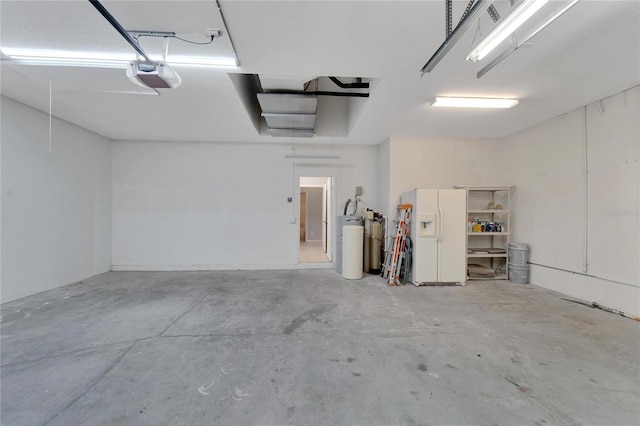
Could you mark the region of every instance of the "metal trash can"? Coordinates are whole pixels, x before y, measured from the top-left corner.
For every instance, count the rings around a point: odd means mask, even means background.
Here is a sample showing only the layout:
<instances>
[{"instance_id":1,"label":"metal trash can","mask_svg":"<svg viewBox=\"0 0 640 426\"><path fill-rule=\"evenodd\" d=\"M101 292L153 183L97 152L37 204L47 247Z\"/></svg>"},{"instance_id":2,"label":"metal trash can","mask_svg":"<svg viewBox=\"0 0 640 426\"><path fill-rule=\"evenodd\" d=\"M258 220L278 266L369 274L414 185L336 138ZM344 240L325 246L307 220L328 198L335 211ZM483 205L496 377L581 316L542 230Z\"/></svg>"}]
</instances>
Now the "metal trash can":
<instances>
[{"instance_id":1,"label":"metal trash can","mask_svg":"<svg viewBox=\"0 0 640 426\"><path fill-rule=\"evenodd\" d=\"M515 265L509 262L508 268L509 280L511 283L522 284L529 284L528 277L528 265Z\"/></svg>"},{"instance_id":2,"label":"metal trash can","mask_svg":"<svg viewBox=\"0 0 640 426\"><path fill-rule=\"evenodd\" d=\"M510 263L516 265L528 265L528 254L529 248L527 244L514 242L508 244L508 255Z\"/></svg>"},{"instance_id":3,"label":"metal trash can","mask_svg":"<svg viewBox=\"0 0 640 426\"><path fill-rule=\"evenodd\" d=\"M528 263L528 256L529 246L526 244L514 242L508 244L508 278L510 282L520 284L529 284L528 273L529 268Z\"/></svg>"}]
</instances>

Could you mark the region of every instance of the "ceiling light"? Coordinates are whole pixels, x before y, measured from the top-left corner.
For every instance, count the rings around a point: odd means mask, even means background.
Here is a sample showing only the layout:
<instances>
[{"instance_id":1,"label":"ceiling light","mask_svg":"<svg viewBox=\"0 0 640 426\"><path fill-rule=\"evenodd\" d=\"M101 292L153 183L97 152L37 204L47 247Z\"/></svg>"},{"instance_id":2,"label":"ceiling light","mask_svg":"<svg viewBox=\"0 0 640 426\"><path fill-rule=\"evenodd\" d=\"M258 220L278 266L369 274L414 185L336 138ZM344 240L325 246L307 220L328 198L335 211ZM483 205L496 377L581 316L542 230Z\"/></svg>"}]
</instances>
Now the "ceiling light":
<instances>
[{"instance_id":1,"label":"ceiling light","mask_svg":"<svg viewBox=\"0 0 640 426\"><path fill-rule=\"evenodd\" d=\"M76 67L99 68L107 68L124 69L129 61L106 60L71 58L39 57L13 56L9 58L11 63L23 65L48 66L69 66Z\"/></svg>"},{"instance_id":2,"label":"ceiling light","mask_svg":"<svg viewBox=\"0 0 640 426\"><path fill-rule=\"evenodd\" d=\"M285 154L284 158L301 159L340 159L340 155L332 155L326 154L328 155L320 154L298 154L292 153L290 154Z\"/></svg>"},{"instance_id":3,"label":"ceiling light","mask_svg":"<svg viewBox=\"0 0 640 426\"><path fill-rule=\"evenodd\" d=\"M134 58L130 53L117 53L111 52L107 53L103 52L83 51L55 50L34 49L2 47L0 51L4 54L10 57L16 57L27 58L31 57L65 59L81 59L86 60L90 59L97 60L115 60L128 61Z\"/></svg>"},{"instance_id":4,"label":"ceiling light","mask_svg":"<svg viewBox=\"0 0 640 426\"><path fill-rule=\"evenodd\" d=\"M437 97L431 101L431 106L444 107L480 108L510 108L519 104L519 99L488 98L460 97Z\"/></svg>"},{"instance_id":5,"label":"ceiling light","mask_svg":"<svg viewBox=\"0 0 640 426\"><path fill-rule=\"evenodd\" d=\"M477 78L480 78L498 64L524 45L532 38L549 25L562 15L577 3L580 0L573 0L567 4L563 4L563 7L559 9L553 14L540 23L532 30L528 34L524 34L518 41L513 43L510 47L495 58L477 73Z\"/></svg>"},{"instance_id":6,"label":"ceiling light","mask_svg":"<svg viewBox=\"0 0 640 426\"><path fill-rule=\"evenodd\" d=\"M15 63L27 65L70 66L108 68L117 68L124 69L132 61L136 59L135 55L128 53L108 53L75 51L8 48L3 47L0 51L4 55L8 56L11 61ZM237 68L235 58L217 57L168 56L165 62L178 66L226 68ZM161 56L150 56L152 60L159 61L163 60Z\"/></svg>"},{"instance_id":7,"label":"ceiling light","mask_svg":"<svg viewBox=\"0 0 640 426\"><path fill-rule=\"evenodd\" d=\"M125 68L127 64L132 58L130 54L112 53L80 52L75 52L60 50L52 50L7 48L3 47L0 51L3 55L7 56L12 62L25 65L73 66L88 67L111 68Z\"/></svg>"},{"instance_id":8,"label":"ceiling light","mask_svg":"<svg viewBox=\"0 0 640 426\"><path fill-rule=\"evenodd\" d=\"M474 62L480 61L505 40L525 22L529 19L550 0L523 0L523 2L511 13L484 39L472 50L466 58L467 61Z\"/></svg>"}]
</instances>

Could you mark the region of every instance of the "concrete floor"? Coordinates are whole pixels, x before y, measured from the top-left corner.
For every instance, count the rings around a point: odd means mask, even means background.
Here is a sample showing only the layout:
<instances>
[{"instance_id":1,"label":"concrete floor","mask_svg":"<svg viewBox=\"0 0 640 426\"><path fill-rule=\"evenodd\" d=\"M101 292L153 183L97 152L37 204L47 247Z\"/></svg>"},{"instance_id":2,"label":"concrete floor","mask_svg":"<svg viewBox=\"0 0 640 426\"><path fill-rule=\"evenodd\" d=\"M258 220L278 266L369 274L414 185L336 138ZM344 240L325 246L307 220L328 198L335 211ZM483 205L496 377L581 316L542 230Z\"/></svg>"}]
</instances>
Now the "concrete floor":
<instances>
[{"instance_id":1,"label":"concrete floor","mask_svg":"<svg viewBox=\"0 0 640 426\"><path fill-rule=\"evenodd\" d=\"M562 300L562 295L533 286L496 282L473 282L465 287L387 287L377 275L350 282L328 270L299 271L111 273L2 305L2 425L58 425L353 424L426 424L541 425L563 424L636 425L640 423L640 328L638 322Z\"/></svg>"}]
</instances>

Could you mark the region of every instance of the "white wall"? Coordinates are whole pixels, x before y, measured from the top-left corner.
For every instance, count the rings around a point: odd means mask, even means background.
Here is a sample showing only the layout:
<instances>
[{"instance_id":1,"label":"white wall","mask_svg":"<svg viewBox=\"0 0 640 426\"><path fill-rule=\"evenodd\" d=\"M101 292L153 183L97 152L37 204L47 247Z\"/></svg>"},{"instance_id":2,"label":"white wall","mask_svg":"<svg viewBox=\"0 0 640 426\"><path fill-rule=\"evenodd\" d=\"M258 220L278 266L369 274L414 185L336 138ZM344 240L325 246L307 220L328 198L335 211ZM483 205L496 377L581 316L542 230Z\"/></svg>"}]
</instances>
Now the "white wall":
<instances>
[{"instance_id":1,"label":"white wall","mask_svg":"<svg viewBox=\"0 0 640 426\"><path fill-rule=\"evenodd\" d=\"M550 288L585 300L640 315L639 258L640 225L639 210L640 186L638 159L640 147L640 85L629 90L559 117L506 138L506 153L511 179L517 186L514 196L514 241L530 244L530 282Z\"/></svg>"},{"instance_id":2,"label":"white wall","mask_svg":"<svg viewBox=\"0 0 640 426\"><path fill-rule=\"evenodd\" d=\"M267 144L239 144L135 142L119 141L113 143L113 270L257 269L284 268L299 264L299 177L304 176L334 176L336 210L341 212L347 198L353 198L356 185L363 186L364 194L361 206L379 208L377 183L375 178L377 146L305 146L297 147L297 153L338 154L341 158L337 160L301 159L287 159L283 156L290 152L291 146ZM288 197L294 198L292 203L287 202Z\"/></svg>"},{"instance_id":3,"label":"white wall","mask_svg":"<svg viewBox=\"0 0 640 426\"><path fill-rule=\"evenodd\" d=\"M52 152L48 151L49 129L49 116L8 98L2 97L1 133L2 147L2 193L1 197L2 215L1 257L2 267L1 300L5 302L87 278L110 270L111 262L111 160L110 143L107 139L55 118L52 123Z\"/></svg>"},{"instance_id":4,"label":"white wall","mask_svg":"<svg viewBox=\"0 0 640 426\"><path fill-rule=\"evenodd\" d=\"M504 142L499 140L477 139L453 139L441 138L419 139L391 137L389 144L389 168L387 213L395 214L395 209L403 192L419 188L450 188L454 185L511 185L512 183L506 176L505 169ZM386 155L384 146L381 150L381 159Z\"/></svg>"}]
</instances>

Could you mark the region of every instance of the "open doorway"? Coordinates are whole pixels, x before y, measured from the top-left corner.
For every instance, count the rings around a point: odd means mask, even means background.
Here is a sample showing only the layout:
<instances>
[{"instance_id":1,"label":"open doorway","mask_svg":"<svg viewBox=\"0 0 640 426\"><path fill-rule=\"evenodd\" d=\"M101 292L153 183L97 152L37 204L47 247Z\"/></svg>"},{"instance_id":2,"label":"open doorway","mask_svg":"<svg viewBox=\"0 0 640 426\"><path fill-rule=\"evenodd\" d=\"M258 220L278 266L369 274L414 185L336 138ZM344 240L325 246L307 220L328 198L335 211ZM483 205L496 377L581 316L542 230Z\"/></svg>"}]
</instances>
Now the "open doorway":
<instances>
[{"instance_id":1,"label":"open doorway","mask_svg":"<svg viewBox=\"0 0 640 426\"><path fill-rule=\"evenodd\" d=\"M300 228L299 232L300 250L299 262L323 263L332 261L332 242L331 233L333 228L331 199L332 187L332 177L305 177L301 176L299 181L300 201Z\"/></svg>"}]
</instances>

